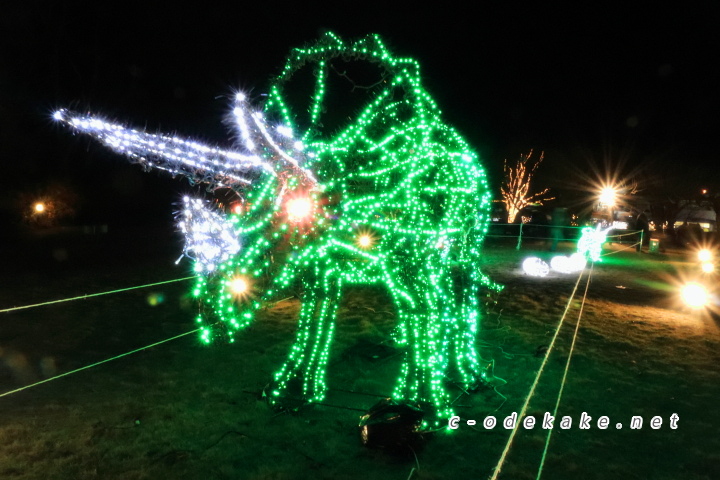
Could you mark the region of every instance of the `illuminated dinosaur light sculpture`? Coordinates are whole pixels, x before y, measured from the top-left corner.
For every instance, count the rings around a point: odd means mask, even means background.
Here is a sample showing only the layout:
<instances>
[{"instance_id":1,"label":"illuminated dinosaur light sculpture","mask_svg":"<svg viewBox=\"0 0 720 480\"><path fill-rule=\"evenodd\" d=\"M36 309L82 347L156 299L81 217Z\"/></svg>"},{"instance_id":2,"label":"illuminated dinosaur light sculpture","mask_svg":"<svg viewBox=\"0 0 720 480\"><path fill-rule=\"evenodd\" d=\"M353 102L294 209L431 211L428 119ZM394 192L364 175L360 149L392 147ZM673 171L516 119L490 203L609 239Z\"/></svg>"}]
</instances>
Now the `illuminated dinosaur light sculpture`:
<instances>
[{"instance_id":1,"label":"illuminated dinosaur light sculpture","mask_svg":"<svg viewBox=\"0 0 720 480\"><path fill-rule=\"evenodd\" d=\"M202 308L197 320L205 343L224 337L232 342L234 334L250 323L260 306L285 295L292 286L302 286L298 332L285 363L275 374L269 401L279 404L290 397L313 403L323 399L327 389L325 380L337 309L347 284L380 284L387 289L399 319L397 341L406 352L392 398L432 405L430 418L443 419L453 415L445 380L450 378L467 388L483 383L485 369L475 346L481 319L480 306L481 290L497 288L478 268L488 217L490 195L485 175L476 155L456 131L442 122L438 107L420 83L418 62L393 56L375 34L349 44L329 32L312 47L293 50L281 74L273 82L262 113L252 111L243 94L236 97L233 113L245 151L221 150L174 136L149 134L62 110L55 117L140 163L209 184L211 188L230 188L243 198L242 212L227 214L211 209L205 200L185 198L180 227L186 236L185 254L194 259L199 279L193 291ZM383 72L382 80L355 119L331 135L320 134L323 118L328 109L326 83L333 61L368 61ZM314 67L314 91L303 131L295 126L298 113L287 97L290 80L299 68Z\"/></svg>"}]
</instances>

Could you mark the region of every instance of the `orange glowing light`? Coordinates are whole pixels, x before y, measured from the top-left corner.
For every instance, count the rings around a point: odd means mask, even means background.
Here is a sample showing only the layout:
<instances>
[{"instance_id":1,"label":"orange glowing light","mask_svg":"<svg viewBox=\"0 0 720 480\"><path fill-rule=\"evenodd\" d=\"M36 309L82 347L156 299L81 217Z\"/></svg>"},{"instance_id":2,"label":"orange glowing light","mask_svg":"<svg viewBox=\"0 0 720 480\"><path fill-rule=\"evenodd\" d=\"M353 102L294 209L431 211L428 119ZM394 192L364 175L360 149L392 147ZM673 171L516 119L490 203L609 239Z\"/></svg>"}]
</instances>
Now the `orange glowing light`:
<instances>
[{"instance_id":1,"label":"orange glowing light","mask_svg":"<svg viewBox=\"0 0 720 480\"><path fill-rule=\"evenodd\" d=\"M44 204L45 203L39 202L35 204L34 207L35 212L40 213L44 212L46 208Z\"/></svg>"},{"instance_id":2,"label":"orange glowing light","mask_svg":"<svg viewBox=\"0 0 720 480\"><path fill-rule=\"evenodd\" d=\"M241 296L246 295L250 289L249 284L246 278L242 277L237 277L230 281L230 289L233 294Z\"/></svg>"},{"instance_id":3,"label":"orange glowing light","mask_svg":"<svg viewBox=\"0 0 720 480\"><path fill-rule=\"evenodd\" d=\"M286 210L289 221L296 223L307 220L312 215L312 202L310 198L304 196L292 198L286 202Z\"/></svg>"},{"instance_id":4,"label":"orange glowing light","mask_svg":"<svg viewBox=\"0 0 720 480\"><path fill-rule=\"evenodd\" d=\"M709 295L706 288L702 285L694 282L692 282L683 286L681 290L681 294L686 304L692 308L701 308L707 305L709 299Z\"/></svg>"},{"instance_id":5,"label":"orange glowing light","mask_svg":"<svg viewBox=\"0 0 720 480\"><path fill-rule=\"evenodd\" d=\"M712 252L708 249L702 249L698 251L698 257L699 261L704 263L709 262L711 262L713 257Z\"/></svg>"},{"instance_id":6,"label":"orange glowing light","mask_svg":"<svg viewBox=\"0 0 720 480\"><path fill-rule=\"evenodd\" d=\"M373 242L372 238L367 234L361 234L357 239L357 243L359 247L366 249L370 248L372 246Z\"/></svg>"}]
</instances>

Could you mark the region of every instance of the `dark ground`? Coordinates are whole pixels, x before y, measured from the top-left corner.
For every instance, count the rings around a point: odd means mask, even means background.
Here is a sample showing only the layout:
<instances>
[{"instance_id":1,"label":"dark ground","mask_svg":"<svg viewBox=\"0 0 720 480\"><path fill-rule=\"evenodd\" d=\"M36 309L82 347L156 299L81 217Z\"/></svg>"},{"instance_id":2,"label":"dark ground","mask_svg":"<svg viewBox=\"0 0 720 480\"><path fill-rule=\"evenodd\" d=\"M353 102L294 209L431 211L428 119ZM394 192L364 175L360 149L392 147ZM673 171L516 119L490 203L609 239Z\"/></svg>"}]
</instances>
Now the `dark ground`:
<instances>
[{"instance_id":1,"label":"dark ground","mask_svg":"<svg viewBox=\"0 0 720 480\"><path fill-rule=\"evenodd\" d=\"M320 478L407 478L413 468L412 478L488 478L509 436L505 429L487 431L462 425L454 434L436 433L415 457L397 458L361 446L356 426L360 411L320 406L291 415L276 415L258 396L284 358L295 329L298 300L288 300L267 308L234 345L201 346L194 334L0 399L0 477L11 479L70 478L74 479L243 478L261 479ZM542 478L711 479L720 476L717 400L719 392L720 333L714 317L684 310L673 302L671 279L694 266L682 253L651 254L614 253L595 266L559 413L577 420L582 412L628 424L631 415L666 419L660 430L599 429L554 431ZM188 295L188 281L158 287L0 314L0 393L192 330L194 306ZM0 309L188 276L186 263L173 264L180 250L179 238L167 232L115 231L102 236L68 232L26 237L22 245L5 244L6 262L1 276ZM506 286L486 315L481 340L483 358L495 359L495 373L509 382L497 390L508 400L490 390L459 398L456 411L465 419L502 418L521 409L542 359L535 353L548 345L577 277L554 275L544 279L527 278L518 271L522 258L530 254L547 255L542 244L525 244L519 253L513 245L488 243L484 271ZM396 322L384 292L368 287L349 291L339 312L337 334L331 360L328 404L365 410L392 384L399 356L384 344ZM583 279L527 413L539 418L554 407L585 284ZM547 432L537 429L519 432L499 478L535 478ZM680 417L677 430L669 429L666 421L673 412Z\"/></svg>"}]
</instances>

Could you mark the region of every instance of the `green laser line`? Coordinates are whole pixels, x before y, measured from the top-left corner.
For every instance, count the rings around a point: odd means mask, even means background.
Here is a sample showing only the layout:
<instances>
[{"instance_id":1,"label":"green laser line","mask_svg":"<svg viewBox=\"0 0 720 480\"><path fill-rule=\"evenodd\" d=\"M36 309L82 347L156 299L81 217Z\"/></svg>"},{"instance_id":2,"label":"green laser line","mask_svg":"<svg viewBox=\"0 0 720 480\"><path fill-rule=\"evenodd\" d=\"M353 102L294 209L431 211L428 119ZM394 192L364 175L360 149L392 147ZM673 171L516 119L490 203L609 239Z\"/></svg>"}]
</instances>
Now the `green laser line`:
<instances>
[{"instance_id":1,"label":"green laser line","mask_svg":"<svg viewBox=\"0 0 720 480\"><path fill-rule=\"evenodd\" d=\"M521 421L527 410L530 401L538 384L541 375L547 363L562 325L569 309L576 292L581 279L586 269L582 269L570 297L555 332L542 363L540 367L527 397L518 416L518 420L510 435L505 447L490 479L491 480L496 480L499 475L511 446L513 440L519 428Z\"/></svg>"},{"instance_id":2,"label":"green laser line","mask_svg":"<svg viewBox=\"0 0 720 480\"><path fill-rule=\"evenodd\" d=\"M118 355L114 357L97 362L47 379L42 380L32 384L28 385L0 394L0 398L43 384L93 367L121 358L158 345L198 332L200 328L191 331L142 347L135 350Z\"/></svg>"},{"instance_id":3,"label":"green laser line","mask_svg":"<svg viewBox=\"0 0 720 480\"><path fill-rule=\"evenodd\" d=\"M591 266L579 312L575 329L566 364L553 414L553 418L557 417L557 413L564 389L565 384L579 329L580 322L590 283L594 262ZM549 429L537 475L536 480L540 480L546 457L553 429Z\"/></svg>"},{"instance_id":4,"label":"green laser line","mask_svg":"<svg viewBox=\"0 0 720 480\"><path fill-rule=\"evenodd\" d=\"M12 311L37 307L66 302L83 299L105 295L138 289L146 288L154 286L189 280L190 279L197 278L197 276L187 277L178 279L159 282L138 286L91 294L84 295L70 298L51 301L17 307L8 308L0 310L0 313L4 313Z\"/></svg>"}]
</instances>

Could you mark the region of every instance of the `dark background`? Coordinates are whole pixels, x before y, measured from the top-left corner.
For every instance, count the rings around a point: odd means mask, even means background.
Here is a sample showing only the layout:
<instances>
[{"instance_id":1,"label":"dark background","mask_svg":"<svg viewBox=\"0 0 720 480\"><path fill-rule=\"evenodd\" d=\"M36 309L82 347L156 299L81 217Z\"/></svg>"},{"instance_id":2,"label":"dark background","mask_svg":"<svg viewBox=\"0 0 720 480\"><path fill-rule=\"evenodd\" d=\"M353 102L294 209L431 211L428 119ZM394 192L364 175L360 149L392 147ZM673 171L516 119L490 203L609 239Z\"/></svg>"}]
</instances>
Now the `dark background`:
<instances>
[{"instance_id":1,"label":"dark background","mask_svg":"<svg viewBox=\"0 0 720 480\"><path fill-rule=\"evenodd\" d=\"M333 6L295 2L197 2L190 7L177 2L26 2L3 5L0 19L0 207L5 222L12 222L29 198L60 188L73 193L77 222L172 223L173 202L192 188L185 182L145 172L85 137L74 135L51 120L51 113L60 107L91 111L153 131L173 132L229 146L232 138L222 121L228 111L230 93L239 88L259 96L282 65L290 49L316 40L323 31L332 30L346 39L379 32L394 52L420 60L427 89L437 100L448 122L457 127L482 156L498 198L503 158L513 160L532 149L546 152L535 186L561 189L574 183L579 172L599 171L596 175L635 175L648 193L720 187L716 140L720 102L717 60L720 43L715 10L685 2L669 7L605 7L584 5L568 8L522 2L477 2L472 8L445 1L424 9L413 3L403 8L359 2L338 2Z\"/></svg>"}]
</instances>

